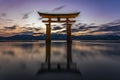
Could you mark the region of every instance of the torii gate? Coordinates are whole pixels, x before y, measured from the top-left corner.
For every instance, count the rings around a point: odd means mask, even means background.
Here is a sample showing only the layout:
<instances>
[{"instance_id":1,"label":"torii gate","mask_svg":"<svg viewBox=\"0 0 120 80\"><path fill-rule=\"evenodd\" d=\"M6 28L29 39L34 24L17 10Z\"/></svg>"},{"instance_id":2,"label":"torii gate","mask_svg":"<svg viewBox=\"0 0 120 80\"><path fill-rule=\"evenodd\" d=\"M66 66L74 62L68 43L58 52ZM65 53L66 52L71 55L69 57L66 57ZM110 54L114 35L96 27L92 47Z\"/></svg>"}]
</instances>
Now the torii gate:
<instances>
[{"instance_id":1,"label":"torii gate","mask_svg":"<svg viewBox=\"0 0 120 80\"><path fill-rule=\"evenodd\" d=\"M67 35L67 42L70 43L72 42L71 33L71 27L73 22L75 22L75 20L69 20L75 18L76 17L81 13L79 12L74 13L62 14L54 14L46 13L38 12L38 13L42 18L46 18L49 20L43 20L42 22L48 23L46 25L46 43L51 42L51 23L61 22L61 23L64 22L62 23L66 23L67 27L66 25ZM53 19L58 19L56 20L51 20ZM66 20L61 20L64 19Z\"/></svg>"},{"instance_id":2,"label":"torii gate","mask_svg":"<svg viewBox=\"0 0 120 80\"><path fill-rule=\"evenodd\" d=\"M71 49L72 50L71 48L72 44L71 46L72 41L71 34L71 27L73 22L75 22L75 20L73 20L73 18L77 17L78 16L80 12L65 14L54 14L44 13L38 12L39 15L43 17L41 18L46 18L49 20L43 20L41 21L46 23L46 55L45 64L44 62L41 66L40 72L39 70L38 73L45 72L48 70L49 71L61 71L62 69L61 68L61 64L58 63L57 65L57 69L56 70L52 70L51 68L51 64L52 65L50 60L51 56L51 24L52 22L56 23L57 22L61 22L66 23L67 28L66 26L67 32L67 63L66 66L67 64L67 69L65 70L63 68L63 71L68 71L69 73L69 71L74 72L78 72L76 73L80 72L75 69L71 69L70 65L72 64L72 65L76 65L74 64L73 64L72 60L71 51L72 53ZM46 66L47 64L47 69L44 68L44 66ZM71 19L72 17L72 20Z\"/></svg>"}]
</instances>

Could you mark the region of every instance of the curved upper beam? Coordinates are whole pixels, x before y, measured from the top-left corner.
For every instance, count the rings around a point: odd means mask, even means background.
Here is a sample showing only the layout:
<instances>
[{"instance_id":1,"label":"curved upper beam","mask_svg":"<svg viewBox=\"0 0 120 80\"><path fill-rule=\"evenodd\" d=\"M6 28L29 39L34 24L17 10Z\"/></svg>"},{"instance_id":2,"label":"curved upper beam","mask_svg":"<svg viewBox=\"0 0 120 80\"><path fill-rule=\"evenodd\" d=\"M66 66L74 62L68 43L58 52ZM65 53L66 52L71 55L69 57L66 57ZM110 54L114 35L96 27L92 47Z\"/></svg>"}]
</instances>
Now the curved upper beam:
<instances>
[{"instance_id":1,"label":"curved upper beam","mask_svg":"<svg viewBox=\"0 0 120 80\"><path fill-rule=\"evenodd\" d=\"M43 17L41 18L73 18L77 17L80 13L81 12L71 13L66 13L62 14L64 13L59 14L61 13L57 14L49 13L38 12L39 15Z\"/></svg>"}]
</instances>

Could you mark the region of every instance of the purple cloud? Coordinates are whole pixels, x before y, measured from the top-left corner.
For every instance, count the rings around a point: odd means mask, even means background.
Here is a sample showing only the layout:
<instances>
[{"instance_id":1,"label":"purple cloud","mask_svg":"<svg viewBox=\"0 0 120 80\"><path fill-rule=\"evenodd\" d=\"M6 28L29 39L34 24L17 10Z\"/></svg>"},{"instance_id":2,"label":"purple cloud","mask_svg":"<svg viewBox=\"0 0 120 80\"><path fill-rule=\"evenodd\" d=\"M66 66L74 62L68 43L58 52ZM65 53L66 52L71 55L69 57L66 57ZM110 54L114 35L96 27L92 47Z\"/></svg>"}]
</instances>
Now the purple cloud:
<instances>
[{"instance_id":1,"label":"purple cloud","mask_svg":"<svg viewBox=\"0 0 120 80\"><path fill-rule=\"evenodd\" d=\"M66 6L64 5L53 9L53 11L57 11L62 9Z\"/></svg>"},{"instance_id":2,"label":"purple cloud","mask_svg":"<svg viewBox=\"0 0 120 80\"><path fill-rule=\"evenodd\" d=\"M30 12L26 13L25 13L22 18L23 19L28 19L30 14L32 13Z\"/></svg>"},{"instance_id":3,"label":"purple cloud","mask_svg":"<svg viewBox=\"0 0 120 80\"><path fill-rule=\"evenodd\" d=\"M1 13L1 17L6 17L8 15L5 13Z\"/></svg>"},{"instance_id":4,"label":"purple cloud","mask_svg":"<svg viewBox=\"0 0 120 80\"><path fill-rule=\"evenodd\" d=\"M42 20L42 18L38 18L38 20Z\"/></svg>"},{"instance_id":5,"label":"purple cloud","mask_svg":"<svg viewBox=\"0 0 120 80\"><path fill-rule=\"evenodd\" d=\"M19 25L12 25L14 26L4 27L6 30L10 29L8 30L12 30L17 29L15 28Z\"/></svg>"},{"instance_id":6,"label":"purple cloud","mask_svg":"<svg viewBox=\"0 0 120 80\"><path fill-rule=\"evenodd\" d=\"M59 30L63 29L63 27L57 26L52 29L53 30Z\"/></svg>"}]
</instances>

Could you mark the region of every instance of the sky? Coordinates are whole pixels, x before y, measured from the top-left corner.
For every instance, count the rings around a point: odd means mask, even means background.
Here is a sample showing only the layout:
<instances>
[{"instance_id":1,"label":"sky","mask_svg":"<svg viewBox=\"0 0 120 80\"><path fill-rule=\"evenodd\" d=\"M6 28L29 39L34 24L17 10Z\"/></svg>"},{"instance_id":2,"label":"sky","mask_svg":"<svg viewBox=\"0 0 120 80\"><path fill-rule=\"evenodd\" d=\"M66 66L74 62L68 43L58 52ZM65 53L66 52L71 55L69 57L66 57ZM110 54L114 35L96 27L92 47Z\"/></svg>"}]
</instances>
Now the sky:
<instances>
[{"instance_id":1,"label":"sky","mask_svg":"<svg viewBox=\"0 0 120 80\"><path fill-rule=\"evenodd\" d=\"M120 0L0 0L0 36L11 35L21 32L29 31L31 26L34 30L35 32L39 27L40 31L38 32L44 32L45 25L42 21L40 17L37 12L39 11L40 12L57 13L67 13L80 12L80 15L75 19L77 20L76 24L78 23L89 24L87 25L93 24L97 26L99 25L108 23L113 21L118 20L120 19ZM5 29L8 29L6 32ZM14 29L16 30L13 30ZM10 34L11 33L13 34Z\"/></svg>"}]
</instances>

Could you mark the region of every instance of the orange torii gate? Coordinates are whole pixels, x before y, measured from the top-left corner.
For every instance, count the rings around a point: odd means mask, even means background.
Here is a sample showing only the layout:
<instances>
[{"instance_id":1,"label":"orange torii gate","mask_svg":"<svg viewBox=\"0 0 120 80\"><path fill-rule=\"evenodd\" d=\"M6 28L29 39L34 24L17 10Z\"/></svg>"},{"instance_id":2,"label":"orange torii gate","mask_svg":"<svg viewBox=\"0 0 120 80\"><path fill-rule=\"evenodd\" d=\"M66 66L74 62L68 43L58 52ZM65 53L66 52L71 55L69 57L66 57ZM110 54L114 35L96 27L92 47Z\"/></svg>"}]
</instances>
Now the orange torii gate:
<instances>
[{"instance_id":1,"label":"orange torii gate","mask_svg":"<svg viewBox=\"0 0 120 80\"><path fill-rule=\"evenodd\" d=\"M79 72L76 68L76 64L72 62L72 55L71 53L73 52L71 51L72 49L71 50L72 46L71 42L72 44L71 31L71 27L73 22L74 22L76 21L72 19L78 16L80 12L65 14L56 14L44 13L38 12L38 13L43 19L47 19L48 20L43 20L41 21L46 23L46 54L45 63L43 63L41 64L41 68L38 72L37 74L45 72L49 71L47 72L55 72L53 71L57 72L61 71L66 72L74 72L78 73ZM57 65L57 68L56 69L52 69L51 56L51 23L55 23L57 22L66 23L67 35L67 51L66 49L67 53L67 62L66 64L62 63L64 64L56 63L58 64L54 64L52 65ZM65 65L66 67L66 69L62 69L62 65ZM74 65L75 67L75 69L72 69L71 66ZM46 66L48 67L45 67Z\"/></svg>"},{"instance_id":2,"label":"orange torii gate","mask_svg":"<svg viewBox=\"0 0 120 80\"><path fill-rule=\"evenodd\" d=\"M39 15L44 19L44 18L49 20L42 20L42 22L47 23L46 26L46 43L51 42L51 23L55 23L58 22L62 23L66 23L67 35L67 42L70 43L72 42L71 33L71 27L73 22L75 22L75 20L70 20L77 17L80 13L80 12L73 13L63 14L56 14L46 13L38 12ZM52 20L52 19L56 19L57 20ZM65 20L62 20L63 19Z\"/></svg>"}]
</instances>

